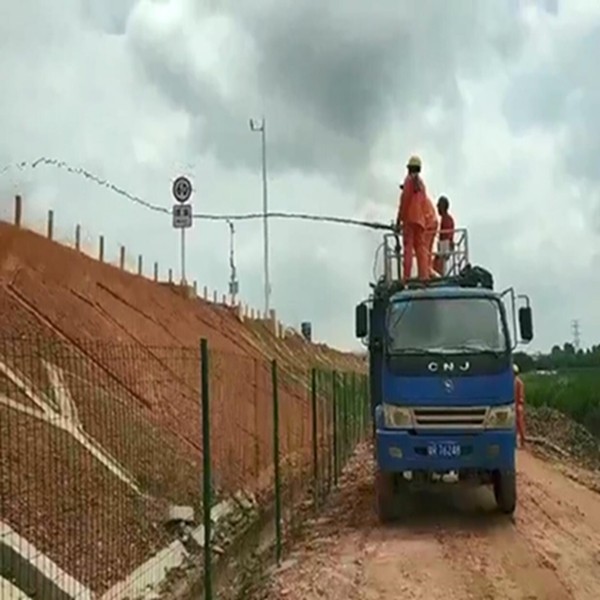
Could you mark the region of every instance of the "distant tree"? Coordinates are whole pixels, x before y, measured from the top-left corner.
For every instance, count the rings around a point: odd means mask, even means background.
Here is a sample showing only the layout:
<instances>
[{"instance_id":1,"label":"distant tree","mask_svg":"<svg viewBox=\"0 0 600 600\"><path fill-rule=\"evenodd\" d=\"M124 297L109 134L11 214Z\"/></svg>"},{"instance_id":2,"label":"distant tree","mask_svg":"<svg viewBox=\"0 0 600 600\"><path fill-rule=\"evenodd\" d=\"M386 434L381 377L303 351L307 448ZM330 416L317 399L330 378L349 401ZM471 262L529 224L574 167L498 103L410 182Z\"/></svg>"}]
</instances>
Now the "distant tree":
<instances>
[{"instance_id":1,"label":"distant tree","mask_svg":"<svg viewBox=\"0 0 600 600\"><path fill-rule=\"evenodd\" d=\"M524 372L531 370L550 370L570 368L600 368L600 344L596 344L584 349L576 350L573 344L569 342L565 342L561 346L557 344L553 345L549 353L538 355L534 358L524 352L518 352L514 353L514 357L515 361Z\"/></svg>"},{"instance_id":2,"label":"distant tree","mask_svg":"<svg viewBox=\"0 0 600 600\"><path fill-rule=\"evenodd\" d=\"M534 370L536 367L536 363L534 359L526 353L520 351L513 354L513 360L518 366L521 372L525 373L526 372Z\"/></svg>"}]
</instances>

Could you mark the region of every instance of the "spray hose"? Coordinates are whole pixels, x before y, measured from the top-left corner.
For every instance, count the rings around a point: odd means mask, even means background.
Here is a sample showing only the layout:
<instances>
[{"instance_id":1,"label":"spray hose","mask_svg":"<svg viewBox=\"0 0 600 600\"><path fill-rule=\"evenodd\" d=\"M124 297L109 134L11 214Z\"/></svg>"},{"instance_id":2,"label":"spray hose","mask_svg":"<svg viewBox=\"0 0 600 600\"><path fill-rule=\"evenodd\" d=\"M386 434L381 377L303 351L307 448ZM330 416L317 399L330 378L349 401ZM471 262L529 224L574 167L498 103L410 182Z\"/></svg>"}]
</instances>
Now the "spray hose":
<instances>
[{"instance_id":1,"label":"spray hose","mask_svg":"<svg viewBox=\"0 0 600 600\"><path fill-rule=\"evenodd\" d=\"M201 213L193 214L193 218L204 220L228 220L232 221L237 220L249 220L267 218L275 218L305 220L343 224L359 226L377 230L384 230L395 231L394 225L377 222L340 217L315 215L300 213L268 212L266 214L260 213L252 213L232 215L211 214Z\"/></svg>"}]
</instances>

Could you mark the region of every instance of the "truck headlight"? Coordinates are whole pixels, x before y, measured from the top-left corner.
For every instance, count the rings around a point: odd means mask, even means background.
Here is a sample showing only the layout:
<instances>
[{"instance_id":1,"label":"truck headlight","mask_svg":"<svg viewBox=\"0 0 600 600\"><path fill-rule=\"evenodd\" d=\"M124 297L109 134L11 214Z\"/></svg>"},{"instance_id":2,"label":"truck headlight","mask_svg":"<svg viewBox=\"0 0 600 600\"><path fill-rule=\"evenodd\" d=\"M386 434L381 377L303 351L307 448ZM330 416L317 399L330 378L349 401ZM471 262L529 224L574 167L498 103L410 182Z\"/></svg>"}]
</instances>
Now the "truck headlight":
<instances>
[{"instance_id":1,"label":"truck headlight","mask_svg":"<svg viewBox=\"0 0 600 600\"><path fill-rule=\"evenodd\" d=\"M491 408L486 418L485 427L489 429L509 429L515 427L515 404Z\"/></svg>"},{"instance_id":2,"label":"truck headlight","mask_svg":"<svg viewBox=\"0 0 600 600\"><path fill-rule=\"evenodd\" d=\"M385 426L389 428L410 428L413 426L412 413L410 409L388 404L384 404L383 406Z\"/></svg>"}]
</instances>

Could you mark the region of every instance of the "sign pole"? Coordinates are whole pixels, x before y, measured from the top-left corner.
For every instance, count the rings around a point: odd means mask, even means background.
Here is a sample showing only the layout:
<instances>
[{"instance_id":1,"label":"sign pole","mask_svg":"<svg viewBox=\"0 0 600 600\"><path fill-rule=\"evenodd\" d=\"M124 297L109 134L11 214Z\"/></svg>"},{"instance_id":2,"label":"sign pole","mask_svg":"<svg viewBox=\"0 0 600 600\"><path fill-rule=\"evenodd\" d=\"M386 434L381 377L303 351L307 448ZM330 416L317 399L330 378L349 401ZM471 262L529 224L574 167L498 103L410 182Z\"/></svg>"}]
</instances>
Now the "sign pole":
<instances>
[{"instance_id":1,"label":"sign pole","mask_svg":"<svg viewBox=\"0 0 600 600\"><path fill-rule=\"evenodd\" d=\"M192 207L188 202L192 193L192 185L188 178L180 176L175 179L172 188L172 193L178 204L174 205L173 210L173 227L181 230L181 285L187 285L186 277L185 252L185 230L191 227L193 220Z\"/></svg>"},{"instance_id":2,"label":"sign pole","mask_svg":"<svg viewBox=\"0 0 600 600\"><path fill-rule=\"evenodd\" d=\"M185 259L185 233L186 229L182 227L181 232L181 273L182 285L186 285Z\"/></svg>"}]
</instances>

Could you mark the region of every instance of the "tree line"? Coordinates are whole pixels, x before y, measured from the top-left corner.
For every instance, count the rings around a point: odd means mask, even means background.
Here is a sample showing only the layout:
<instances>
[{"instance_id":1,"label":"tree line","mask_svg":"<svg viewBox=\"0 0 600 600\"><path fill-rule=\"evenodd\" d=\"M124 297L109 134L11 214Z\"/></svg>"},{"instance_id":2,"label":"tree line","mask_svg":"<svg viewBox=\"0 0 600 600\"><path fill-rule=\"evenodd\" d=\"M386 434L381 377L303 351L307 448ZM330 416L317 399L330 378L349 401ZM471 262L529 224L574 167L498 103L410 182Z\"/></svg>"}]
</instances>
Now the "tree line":
<instances>
[{"instance_id":1,"label":"tree line","mask_svg":"<svg viewBox=\"0 0 600 600\"><path fill-rule=\"evenodd\" d=\"M565 342L562 346L554 345L549 353L532 355L524 352L514 352L514 360L522 372L536 371L547 371L577 368L600 368L600 345L594 345L589 348L576 350L573 344L569 342Z\"/></svg>"},{"instance_id":2,"label":"tree line","mask_svg":"<svg viewBox=\"0 0 600 600\"><path fill-rule=\"evenodd\" d=\"M522 352L514 353L514 360L525 375L526 403L535 407L548 406L554 408L574 419L585 427L600 440L600 344L586 349L576 349L573 344L566 342L562 346L554 345L549 353L532 355Z\"/></svg>"}]
</instances>

